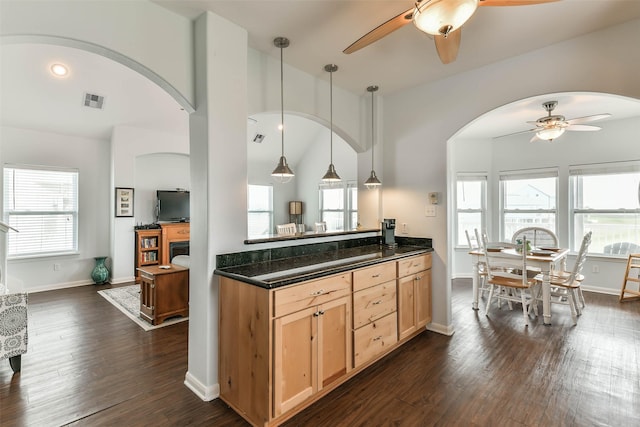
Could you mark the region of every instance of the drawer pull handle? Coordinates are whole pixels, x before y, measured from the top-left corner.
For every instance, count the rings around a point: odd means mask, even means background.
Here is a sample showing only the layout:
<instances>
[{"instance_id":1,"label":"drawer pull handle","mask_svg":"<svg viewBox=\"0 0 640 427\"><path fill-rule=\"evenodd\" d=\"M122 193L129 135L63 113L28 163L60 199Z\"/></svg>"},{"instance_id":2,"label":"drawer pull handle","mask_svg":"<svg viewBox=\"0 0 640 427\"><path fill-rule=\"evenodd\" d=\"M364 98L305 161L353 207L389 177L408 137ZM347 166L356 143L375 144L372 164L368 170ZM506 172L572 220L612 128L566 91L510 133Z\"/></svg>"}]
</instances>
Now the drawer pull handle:
<instances>
[{"instance_id":1,"label":"drawer pull handle","mask_svg":"<svg viewBox=\"0 0 640 427\"><path fill-rule=\"evenodd\" d=\"M376 341L380 340L384 337L381 336L378 336L376 337L375 337L371 340Z\"/></svg>"},{"instance_id":2,"label":"drawer pull handle","mask_svg":"<svg viewBox=\"0 0 640 427\"><path fill-rule=\"evenodd\" d=\"M373 302L372 301L372 305L378 305L382 303L383 302L382 300L378 300Z\"/></svg>"},{"instance_id":3,"label":"drawer pull handle","mask_svg":"<svg viewBox=\"0 0 640 427\"><path fill-rule=\"evenodd\" d=\"M317 296L322 295L326 292L322 289L319 290L314 292L311 292L310 295L312 296Z\"/></svg>"},{"instance_id":4,"label":"drawer pull handle","mask_svg":"<svg viewBox=\"0 0 640 427\"><path fill-rule=\"evenodd\" d=\"M375 274L370 277L374 278L380 277L380 274Z\"/></svg>"},{"instance_id":5,"label":"drawer pull handle","mask_svg":"<svg viewBox=\"0 0 640 427\"><path fill-rule=\"evenodd\" d=\"M324 310L320 310L316 312L312 315L315 317L319 317L319 316L324 314L325 313Z\"/></svg>"}]
</instances>

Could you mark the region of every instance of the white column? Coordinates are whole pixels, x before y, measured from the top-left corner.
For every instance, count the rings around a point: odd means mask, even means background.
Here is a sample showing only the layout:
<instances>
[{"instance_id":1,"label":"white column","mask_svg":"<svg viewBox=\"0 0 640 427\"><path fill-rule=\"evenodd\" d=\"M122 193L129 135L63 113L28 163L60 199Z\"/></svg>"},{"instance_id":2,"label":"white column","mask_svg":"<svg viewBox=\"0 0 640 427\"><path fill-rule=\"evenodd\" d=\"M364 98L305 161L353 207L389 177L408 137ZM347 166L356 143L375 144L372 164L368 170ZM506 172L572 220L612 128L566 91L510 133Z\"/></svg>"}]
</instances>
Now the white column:
<instances>
[{"instance_id":1,"label":"white column","mask_svg":"<svg viewBox=\"0 0 640 427\"><path fill-rule=\"evenodd\" d=\"M218 375L218 280L213 274L216 254L241 250L247 233L246 216L247 163L246 150L247 104L247 34L245 30L211 13L205 13L195 21L196 110L190 117L191 216L190 251L190 305L188 367L185 384L205 401L219 396Z\"/></svg>"}]
</instances>

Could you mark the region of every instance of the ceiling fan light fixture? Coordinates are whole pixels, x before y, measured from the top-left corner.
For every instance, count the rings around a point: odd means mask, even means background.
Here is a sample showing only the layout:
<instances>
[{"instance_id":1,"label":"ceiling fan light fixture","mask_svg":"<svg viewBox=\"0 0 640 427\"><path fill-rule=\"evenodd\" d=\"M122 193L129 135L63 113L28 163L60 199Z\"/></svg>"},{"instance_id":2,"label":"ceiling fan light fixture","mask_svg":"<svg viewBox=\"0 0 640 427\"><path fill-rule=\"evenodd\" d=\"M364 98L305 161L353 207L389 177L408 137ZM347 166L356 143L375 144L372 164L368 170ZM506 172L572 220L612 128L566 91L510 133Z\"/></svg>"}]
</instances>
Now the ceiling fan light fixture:
<instances>
[{"instance_id":1,"label":"ceiling fan light fixture","mask_svg":"<svg viewBox=\"0 0 640 427\"><path fill-rule=\"evenodd\" d=\"M540 139L550 141L559 137L566 131L565 127L554 126L550 126L540 130L536 132L536 136Z\"/></svg>"},{"instance_id":2,"label":"ceiling fan light fixture","mask_svg":"<svg viewBox=\"0 0 640 427\"><path fill-rule=\"evenodd\" d=\"M281 132L281 155L278 164L271 174L272 177L277 181L284 184L289 182L295 175L293 171L289 168L284 152L284 123L283 86L283 49L289 46L289 40L284 37L278 37L274 39L274 45L280 49L280 78L281 106L281 122L278 127Z\"/></svg>"},{"instance_id":3,"label":"ceiling fan light fixture","mask_svg":"<svg viewBox=\"0 0 640 427\"><path fill-rule=\"evenodd\" d=\"M413 14L413 24L420 30L428 34L435 35L442 35L446 36L451 32L456 30L462 26L474 13L478 6L479 0L424 0L416 3L416 7Z\"/></svg>"}]
</instances>

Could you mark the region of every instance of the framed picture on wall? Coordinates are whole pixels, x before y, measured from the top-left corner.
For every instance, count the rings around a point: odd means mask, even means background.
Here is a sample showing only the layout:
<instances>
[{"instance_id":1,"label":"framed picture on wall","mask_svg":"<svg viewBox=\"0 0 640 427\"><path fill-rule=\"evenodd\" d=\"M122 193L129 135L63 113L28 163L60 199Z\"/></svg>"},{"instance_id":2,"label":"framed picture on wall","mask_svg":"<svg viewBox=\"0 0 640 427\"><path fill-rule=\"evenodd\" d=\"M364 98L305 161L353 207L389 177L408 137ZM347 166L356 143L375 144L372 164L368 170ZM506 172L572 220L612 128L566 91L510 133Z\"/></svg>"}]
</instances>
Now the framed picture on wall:
<instances>
[{"instance_id":1,"label":"framed picture on wall","mask_svg":"<svg viewBox=\"0 0 640 427\"><path fill-rule=\"evenodd\" d=\"M115 217L134 217L134 188L115 188Z\"/></svg>"}]
</instances>

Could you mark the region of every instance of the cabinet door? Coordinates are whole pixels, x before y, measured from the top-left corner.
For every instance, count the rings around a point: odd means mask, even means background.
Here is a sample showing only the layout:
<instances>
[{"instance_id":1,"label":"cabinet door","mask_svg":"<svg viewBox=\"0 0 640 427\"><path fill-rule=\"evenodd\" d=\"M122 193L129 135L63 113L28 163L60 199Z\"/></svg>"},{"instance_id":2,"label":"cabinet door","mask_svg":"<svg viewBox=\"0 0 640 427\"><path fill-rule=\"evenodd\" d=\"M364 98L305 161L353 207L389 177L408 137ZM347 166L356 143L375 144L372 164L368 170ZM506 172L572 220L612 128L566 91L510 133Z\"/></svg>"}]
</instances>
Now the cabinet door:
<instances>
[{"instance_id":1,"label":"cabinet door","mask_svg":"<svg viewBox=\"0 0 640 427\"><path fill-rule=\"evenodd\" d=\"M274 319L274 372L273 376L274 418L278 416L305 400L317 391L317 370L318 336L317 329L318 307L313 307Z\"/></svg>"},{"instance_id":2,"label":"cabinet door","mask_svg":"<svg viewBox=\"0 0 640 427\"><path fill-rule=\"evenodd\" d=\"M408 336L416 330L415 297L415 275L408 276L398 279L398 337L400 340Z\"/></svg>"},{"instance_id":3,"label":"cabinet door","mask_svg":"<svg viewBox=\"0 0 640 427\"><path fill-rule=\"evenodd\" d=\"M351 328L351 297L344 297L337 300L319 306L318 327L318 349L319 353L318 364L318 389L325 387L342 377L351 370L352 351Z\"/></svg>"},{"instance_id":4,"label":"cabinet door","mask_svg":"<svg viewBox=\"0 0 640 427\"><path fill-rule=\"evenodd\" d=\"M430 323L432 319L431 302L431 270L427 270L421 272L416 275L415 287L416 303L416 315L417 327L420 328Z\"/></svg>"}]
</instances>

